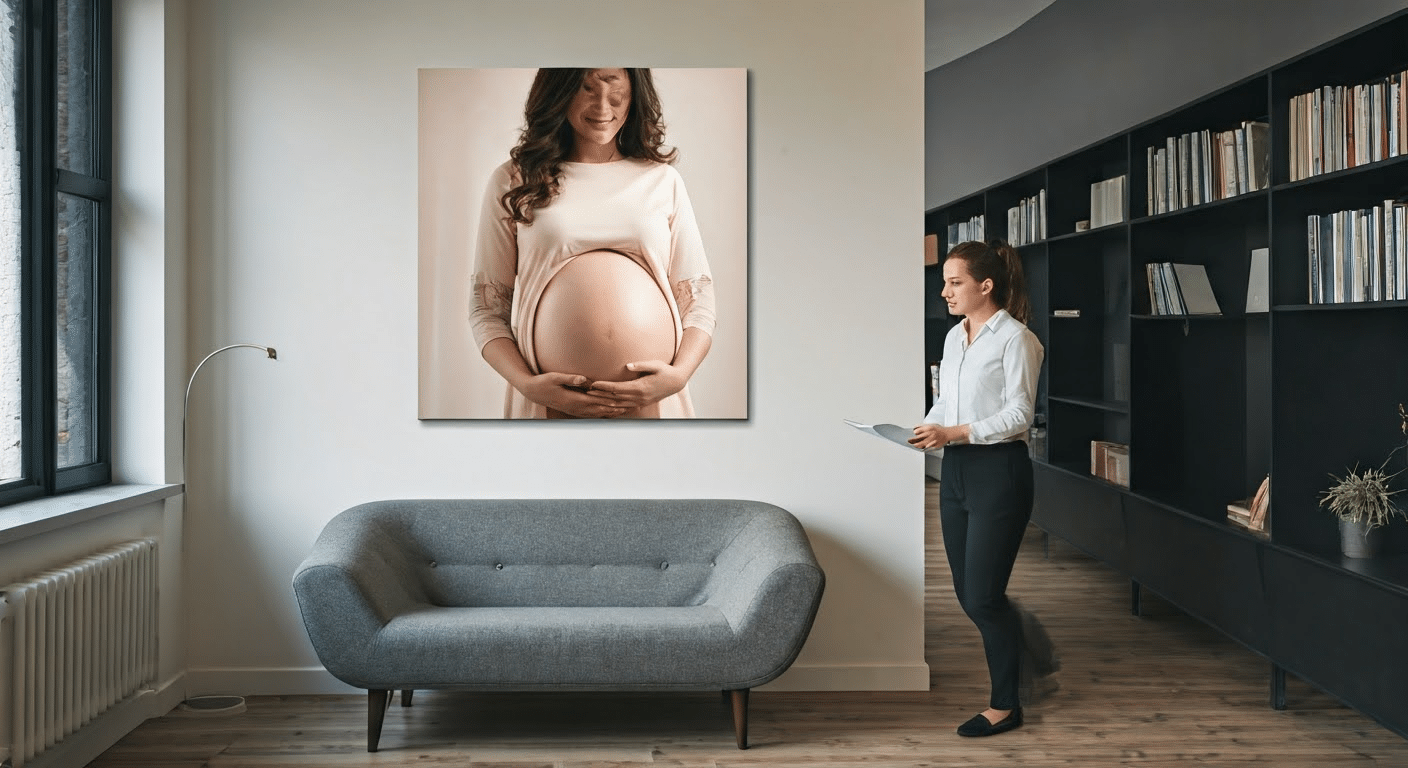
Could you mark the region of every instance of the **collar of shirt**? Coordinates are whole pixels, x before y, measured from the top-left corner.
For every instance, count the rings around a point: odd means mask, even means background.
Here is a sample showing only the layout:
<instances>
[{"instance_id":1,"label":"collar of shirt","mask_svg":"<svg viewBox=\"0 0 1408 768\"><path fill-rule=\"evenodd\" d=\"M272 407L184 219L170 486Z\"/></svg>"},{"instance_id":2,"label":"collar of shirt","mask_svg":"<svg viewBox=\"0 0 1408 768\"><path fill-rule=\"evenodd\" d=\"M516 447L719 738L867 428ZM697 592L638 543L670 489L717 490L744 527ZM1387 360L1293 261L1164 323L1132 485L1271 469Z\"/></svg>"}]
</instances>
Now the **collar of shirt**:
<instances>
[{"instance_id":1,"label":"collar of shirt","mask_svg":"<svg viewBox=\"0 0 1408 768\"><path fill-rule=\"evenodd\" d=\"M975 341L986 333L999 333L1006 324L1013 321L1009 313L1004 309L999 308L983 325L973 340ZM966 332L962 340L965 349L970 346ZM968 322L965 317L964 324Z\"/></svg>"}]
</instances>

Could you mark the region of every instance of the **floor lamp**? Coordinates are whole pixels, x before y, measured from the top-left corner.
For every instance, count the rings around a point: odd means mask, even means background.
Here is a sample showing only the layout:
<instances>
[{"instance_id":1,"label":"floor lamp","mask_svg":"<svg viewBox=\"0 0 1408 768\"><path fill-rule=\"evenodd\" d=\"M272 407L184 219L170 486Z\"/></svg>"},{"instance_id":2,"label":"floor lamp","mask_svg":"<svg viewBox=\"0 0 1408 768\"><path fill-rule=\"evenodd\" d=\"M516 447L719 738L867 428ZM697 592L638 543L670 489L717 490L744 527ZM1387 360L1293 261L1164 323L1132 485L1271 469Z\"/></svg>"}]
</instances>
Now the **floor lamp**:
<instances>
[{"instance_id":1,"label":"floor lamp","mask_svg":"<svg viewBox=\"0 0 1408 768\"><path fill-rule=\"evenodd\" d=\"M268 359L277 360L277 353L274 348L250 343L236 343L215 350L202 359L191 373L185 393L183 408L182 433L182 481L185 488L185 496L189 499L189 479L187 473L187 425L189 413L189 405L192 387L202 367L215 356L230 350L240 348L252 348L264 351ZM179 706L182 711L195 714L212 715L233 715L245 711L245 703L243 697L231 695L209 695L188 698Z\"/></svg>"}]
</instances>

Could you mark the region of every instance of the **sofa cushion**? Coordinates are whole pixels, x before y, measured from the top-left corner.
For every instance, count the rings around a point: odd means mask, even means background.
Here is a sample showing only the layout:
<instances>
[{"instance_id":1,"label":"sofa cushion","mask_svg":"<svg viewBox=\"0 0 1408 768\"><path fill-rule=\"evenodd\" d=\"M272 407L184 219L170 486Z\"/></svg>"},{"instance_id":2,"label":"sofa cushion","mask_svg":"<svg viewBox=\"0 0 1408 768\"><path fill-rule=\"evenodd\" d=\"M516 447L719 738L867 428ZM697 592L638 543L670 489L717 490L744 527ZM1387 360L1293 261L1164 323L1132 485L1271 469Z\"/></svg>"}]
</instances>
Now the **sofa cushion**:
<instances>
[{"instance_id":1,"label":"sofa cushion","mask_svg":"<svg viewBox=\"0 0 1408 768\"><path fill-rule=\"evenodd\" d=\"M383 675L415 688L487 686L517 688L582 686L588 688L709 686L719 679L731 679L731 671L719 666L736 646L736 637L720 611L710 606L650 608L465 608L425 607L396 617L378 633L371 662Z\"/></svg>"}]
</instances>

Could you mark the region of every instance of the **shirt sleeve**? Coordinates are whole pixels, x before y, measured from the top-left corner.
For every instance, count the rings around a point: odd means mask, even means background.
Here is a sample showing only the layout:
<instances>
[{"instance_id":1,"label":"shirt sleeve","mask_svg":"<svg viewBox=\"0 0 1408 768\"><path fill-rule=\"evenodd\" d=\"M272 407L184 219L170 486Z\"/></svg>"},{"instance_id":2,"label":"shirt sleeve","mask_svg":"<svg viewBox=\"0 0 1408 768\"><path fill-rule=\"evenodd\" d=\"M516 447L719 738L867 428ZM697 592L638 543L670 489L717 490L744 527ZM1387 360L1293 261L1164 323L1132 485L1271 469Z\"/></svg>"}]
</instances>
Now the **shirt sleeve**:
<instances>
[{"instance_id":1,"label":"shirt sleeve","mask_svg":"<svg viewBox=\"0 0 1408 768\"><path fill-rule=\"evenodd\" d=\"M922 423L929 424L937 424L942 425L941 416L943 412L943 400L941 395L935 402L922 421Z\"/></svg>"},{"instance_id":2,"label":"shirt sleeve","mask_svg":"<svg viewBox=\"0 0 1408 768\"><path fill-rule=\"evenodd\" d=\"M973 444L990 444L1021 435L1029 429L1034 417L1034 407L1043 351L1040 343L1029 330L1025 329L1009 340L1004 349L1002 363L1004 380L1002 408L992 416L973 422L969 426L969 442Z\"/></svg>"},{"instance_id":3,"label":"shirt sleeve","mask_svg":"<svg viewBox=\"0 0 1408 768\"><path fill-rule=\"evenodd\" d=\"M495 338L515 339L511 327L511 311L518 260L516 227L500 203L501 196L510 188L512 181L509 165L505 162L490 175L482 200L469 299L469 320L473 334L480 350Z\"/></svg>"},{"instance_id":4,"label":"shirt sleeve","mask_svg":"<svg viewBox=\"0 0 1408 768\"><path fill-rule=\"evenodd\" d=\"M684 328L695 327L712 336L716 323L715 296L711 273L690 200L682 178L671 168L674 178L674 201L670 222L671 247L669 277Z\"/></svg>"}]
</instances>

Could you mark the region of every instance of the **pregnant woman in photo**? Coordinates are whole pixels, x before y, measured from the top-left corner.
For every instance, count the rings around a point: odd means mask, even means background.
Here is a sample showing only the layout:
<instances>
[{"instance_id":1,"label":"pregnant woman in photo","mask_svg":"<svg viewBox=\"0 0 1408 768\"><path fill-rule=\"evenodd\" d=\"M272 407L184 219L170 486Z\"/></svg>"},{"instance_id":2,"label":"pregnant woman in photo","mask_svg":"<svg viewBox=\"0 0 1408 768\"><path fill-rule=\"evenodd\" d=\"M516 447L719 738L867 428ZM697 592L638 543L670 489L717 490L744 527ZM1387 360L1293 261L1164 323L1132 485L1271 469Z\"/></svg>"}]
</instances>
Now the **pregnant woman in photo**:
<instances>
[{"instance_id":1,"label":"pregnant woman in photo","mask_svg":"<svg viewBox=\"0 0 1408 768\"><path fill-rule=\"evenodd\" d=\"M715 320L712 278L685 186L674 166L675 150L662 148L665 126L649 69L539 69L527 98L524 130L509 159L492 173L484 196L472 281L470 320L483 357L508 383L506 418L681 418L694 416L686 385L710 348Z\"/></svg>"}]
</instances>

